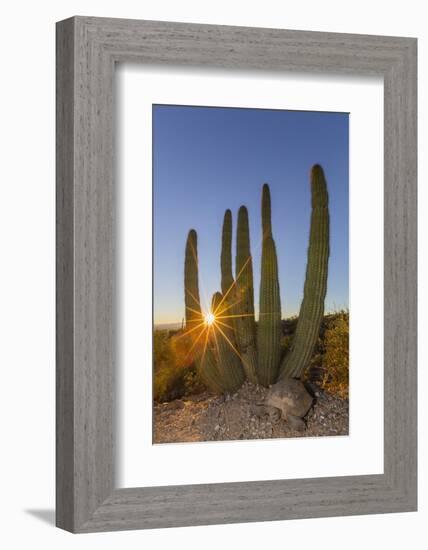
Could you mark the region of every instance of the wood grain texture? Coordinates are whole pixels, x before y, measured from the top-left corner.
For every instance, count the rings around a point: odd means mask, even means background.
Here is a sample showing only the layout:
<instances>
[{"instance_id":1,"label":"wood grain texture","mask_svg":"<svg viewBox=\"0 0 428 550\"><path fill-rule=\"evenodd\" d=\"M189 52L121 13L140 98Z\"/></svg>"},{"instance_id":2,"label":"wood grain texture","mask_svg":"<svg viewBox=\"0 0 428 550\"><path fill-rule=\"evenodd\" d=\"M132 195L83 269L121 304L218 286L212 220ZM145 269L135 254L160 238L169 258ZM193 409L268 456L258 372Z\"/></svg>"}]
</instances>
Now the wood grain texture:
<instances>
[{"instance_id":1,"label":"wood grain texture","mask_svg":"<svg viewBox=\"0 0 428 550\"><path fill-rule=\"evenodd\" d=\"M74 438L73 433L74 411L74 351L73 346L74 324L73 306L74 286L73 272L74 260L74 248L73 237L74 215L73 207L74 201L73 168L74 152L74 23L59 24L56 39L56 57L57 61L56 84L57 103L56 114L56 289L56 474L56 521L58 526L71 531L74 527L74 456Z\"/></svg>"},{"instance_id":2,"label":"wood grain texture","mask_svg":"<svg viewBox=\"0 0 428 550\"><path fill-rule=\"evenodd\" d=\"M76 17L57 24L57 525L72 532L84 532L286 519L295 518L410 511L416 510L417 475L416 420L416 39L407 38L310 32L143 21ZM115 215L113 101L114 63L119 62L216 67L236 70L324 72L361 75L374 74L383 76L385 95L385 171L384 302L385 376L384 475L359 476L167 487L120 489L114 488L115 426L114 416L115 316Z\"/></svg>"}]
</instances>

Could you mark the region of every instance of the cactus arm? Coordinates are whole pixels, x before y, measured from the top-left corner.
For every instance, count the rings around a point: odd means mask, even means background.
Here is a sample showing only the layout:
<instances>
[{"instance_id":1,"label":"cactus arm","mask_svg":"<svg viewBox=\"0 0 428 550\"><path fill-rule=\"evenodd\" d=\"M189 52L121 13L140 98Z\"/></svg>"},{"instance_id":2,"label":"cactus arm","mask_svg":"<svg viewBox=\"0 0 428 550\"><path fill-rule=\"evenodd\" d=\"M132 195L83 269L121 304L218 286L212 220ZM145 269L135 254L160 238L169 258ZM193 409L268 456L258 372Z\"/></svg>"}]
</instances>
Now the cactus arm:
<instances>
[{"instance_id":1,"label":"cactus arm","mask_svg":"<svg viewBox=\"0 0 428 550\"><path fill-rule=\"evenodd\" d=\"M236 307L236 287L233 275L232 262L232 214L229 209L224 213L224 218L222 232L221 255L221 290L223 297L221 304L218 307L219 311L230 317L228 321L232 324L235 332L237 332L238 328L235 316L237 312ZM237 345L235 333L233 336L236 346Z\"/></svg>"},{"instance_id":2,"label":"cactus arm","mask_svg":"<svg viewBox=\"0 0 428 550\"><path fill-rule=\"evenodd\" d=\"M258 372L258 378L260 383L266 387L274 383L277 379L280 359L281 347L281 311L280 292L278 276L278 269L275 245L274 241L271 236L267 236L263 243L261 274L259 312L259 320L257 332Z\"/></svg>"},{"instance_id":3,"label":"cactus arm","mask_svg":"<svg viewBox=\"0 0 428 550\"><path fill-rule=\"evenodd\" d=\"M220 380L225 391L232 392L236 391L243 384L245 377L238 351L236 345L234 329L230 319L222 319L220 313L219 318L215 320L211 328L215 350ZM220 310L223 299L222 293L218 292L213 295L211 310L214 312Z\"/></svg>"},{"instance_id":4,"label":"cactus arm","mask_svg":"<svg viewBox=\"0 0 428 550\"><path fill-rule=\"evenodd\" d=\"M327 185L322 167L316 164L311 171L311 183L312 205L311 221L306 274L304 289L304 294L300 309L299 317L291 349L282 362L280 377L292 377L297 378L301 376L308 365L318 338L320 327L324 312L324 304L327 288L329 249L329 218Z\"/></svg>"},{"instance_id":5,"label":"cactus arm","mask_svg":"<svg viewBox=\"0 0 428 550\"><path fill-rule=\"evenodd\" d=\"M267 236L272 236L271 211L271 198L270 191L269 187L267 183L264 183L262 191L262 232L263 240Z\"/></svg>"},{"instance_id":6,"label":"cactus arm","mask_svg":"<svg viewBox=\"0 0 428 550\"><path fill-rule=\"evenodd\" d=\"M205 352L201 358L198 363L198 369L201 377L204 383L211 391L215 393L220 394L224 393L224 388L221 382L221 378L218 367L217 361L214 350L211 343L206 349Z\"/></svg>"},{"instance_id":7,"label":"cactus arm","mask_svg":"<svg viewBox=\"0 0 428 550\"><path fill-rule=\"evenodd\" d=\"M200 301L198 275L198 263L197 240L197 234L195 230L191 229L188 234L185 251L184 279L185 317L187 330L191 329L197 325L195 324L202 322L202 315Z\"/></svg>"},{"instance_id":8,"label":"cactus arm","mask_svg":"<svg viewBox=\"0 0 428 550\"><path fill-rule=\"evenodd\" d=\"M232 267L232 215L230 210L228 208L224 215L222 234L221 263L221 291L223 295L230 294L234 286L234 281Z\"/></svg>"},{"instance_id":9,"label":"cactus arm","mask_svg":"<svg viewBox=\"0 0 428 550\"><path fill-rule=\"evenodd\" d=\"M241 206L238 213L237 238L236 263L236 275L235 279L236 295L237 304L235 314L241 316L236 318L236 332L239 349L245 373L250 382L257 384L257 364L256 331L254 311L254 298L253 277L252 260L250 248L248 213L246 207Z\"/></svg>"},{"instance_id":10,"label":"cactus arm","mask_svg":"<svg viewBox=\"0 0 428 550\"><path fill-rule=\"evenodd\" d=\"M277 257L275 243L272 236L271 213L271 202L269 186L264 183L262 194L262 248L261 271L259 306L259 321L257 331L258 371L258 378L261 385L268 386L277 380L280 359L281 325L281 307Z\"/></svg>"}]
</instances>

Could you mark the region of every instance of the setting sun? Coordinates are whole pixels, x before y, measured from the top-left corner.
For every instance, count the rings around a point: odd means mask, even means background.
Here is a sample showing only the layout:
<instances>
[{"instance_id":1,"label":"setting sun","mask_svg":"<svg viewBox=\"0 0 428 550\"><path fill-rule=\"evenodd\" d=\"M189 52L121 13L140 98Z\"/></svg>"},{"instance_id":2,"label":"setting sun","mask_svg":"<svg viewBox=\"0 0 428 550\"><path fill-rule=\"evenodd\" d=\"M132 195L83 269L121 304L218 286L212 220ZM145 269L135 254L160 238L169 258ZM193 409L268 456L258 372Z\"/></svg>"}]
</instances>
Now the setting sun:
<instances>
[{"instance_id":1,"label":"setting sun","mask_svg":"<svg viewBox=\"0 0 428 550\"><path fill-rule=\"evenodd\" d=\"M213 324L215 321L215 316L212 312L208 312L205 316L205 323L209 326L213 325Z\"/></svg>"}]
</instances>

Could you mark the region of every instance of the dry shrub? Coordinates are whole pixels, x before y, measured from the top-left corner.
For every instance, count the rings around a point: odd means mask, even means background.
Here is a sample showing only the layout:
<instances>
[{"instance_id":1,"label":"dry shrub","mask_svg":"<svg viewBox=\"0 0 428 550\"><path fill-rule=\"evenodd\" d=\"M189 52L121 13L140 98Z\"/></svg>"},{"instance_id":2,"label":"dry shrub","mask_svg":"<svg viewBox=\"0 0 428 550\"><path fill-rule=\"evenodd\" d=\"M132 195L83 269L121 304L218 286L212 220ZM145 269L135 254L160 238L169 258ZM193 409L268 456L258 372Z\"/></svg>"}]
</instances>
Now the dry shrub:
<instances>
[{"instance_id":1,"label":"dry shrub","mask_svg":"<svg viewBox=\"0 0 428 550\"><path fill-rule=\"evenodd\" d=\"M194 363L194 354L191 350L193 343L191 336L186 336L182 332L164 331L158 330L154 332L154 366L153 389L153 397L155 401L168 401L180 398L184 396L204 391L205 388L200 378Z\"/></svg>"},{"instance_id":2,"label":"dry shrub","mask_svg":"<svg viewBox=\"0 0 428 550\"><path fill-rule=\"evenodd\" d=\"M323 376L322 374L321 384L322 388L343 398L347 398L349 394L349 313L344 311L326 318L326 324L321 345L321 354L318 356L321 364Z\"/></svg>"},{"instance_id":3,"label":"dry shrub","mask_svg":"<svg viewBox=\"0 0 428 550\"><path fill-rule=\"evenodd\" d=\"M196 339L193 334L187 336L181 331L156 330L154 334L154 380L153 384L154 400L159 401L167 401L202 392L206 389L199 375L194 362L194 357L201 353L204 337L200 338L196 346L191 350ZM340 311L333 314L329 314L324 317L318 342L311 361L311 365L304 376L306 380L312 381L321 386L324 390L344 398L348 398L349 372L349 315L347 311ZM292 342L298 318L283 320L283 335L281 340L282 356L288 351Z\"/></svg>"}]
</instances>

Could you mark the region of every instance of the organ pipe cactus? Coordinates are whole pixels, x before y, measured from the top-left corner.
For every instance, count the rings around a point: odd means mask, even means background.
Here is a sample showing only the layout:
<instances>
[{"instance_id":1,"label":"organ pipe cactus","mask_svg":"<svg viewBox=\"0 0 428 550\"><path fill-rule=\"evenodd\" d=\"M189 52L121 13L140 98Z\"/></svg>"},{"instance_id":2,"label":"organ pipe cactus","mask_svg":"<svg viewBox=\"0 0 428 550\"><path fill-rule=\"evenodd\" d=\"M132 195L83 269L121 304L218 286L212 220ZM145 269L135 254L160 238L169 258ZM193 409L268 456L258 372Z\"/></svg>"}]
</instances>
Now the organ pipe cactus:
<instances>
[{"instance_id":1,"label":"organ pipe cactus","mask_svg":"<svg viewBox=\"0 0 428 550\"><path fill-rule=\"evenodd\" d=\"M281 364L281 371L280 378L290 377L299 378L308 365L318 338L320 327L324 312L324 304L327 287L329 248L329 217L327 185L322 167L318 165L314 165L311 171L311 181L312 209L305 284L304 293L295 334L291 348Z\"/></svg>"},{"instance_id":2,"label":"organ pipe cactus","mask_svg":"<svg viewBox=\"0 0 428 550\"><path fill-rule=\"evenodd\" d=\"M324 311L324 304L327 287L329 248L329 218L327 185L321 165L314 165L311 171L312 210L304 293L295 335L290 350L280 365L281 307L276 248L272 233L270 192L267 184L263 185L262 200L262 248L259 317L258 330L255 325L253 275L247 208L243 206L239 209L237 226L235 279L233 278L231 245L232 241L232 216L230 210L225 211L222 235L221 264L221 291L213 295L212 308L215 318L213 325L209 326L204 322L200 304L198 280L197 234L193 229L189 232L186 245L184 277L185 281L186 331L193 338L192 349L198 345L193 354L200 375L210 389L217 393L236 391L246 378L251 382L268 386L280 379L301 377L311 358L317 340Z\"/></svg>"},{"instance_id":3,"label":"organ pipe cactus","mask_svg":"<svg viewBox=\"0 0 428 550\"><path fill-rule=\"evenodd\" d=\"M235 281L237 302L235 311L236 315L236 334L239 349L245 373L248 379L253 383L257 384L257 360L256 337L256 330L254 310L254 298L253 277L252 260L250 248L250 242L248 216L248 212L245 206L241 206L238 213L236 260L236 272Z\"/></svg>"},{"instance_id":4,"label":"organ pipe cactus","mask_svg":"<svg viewBox=\"0 0 428 550\"><path fill-rule=\"evenodd\" d=\"M264 184L262 194L262 229L263 233L262 248L260 293L259 304L259 319L257 331L258 377L260 384L268 386L274 383L277 379L280 360L281 346L281 304L277 257L275 243L272 236L271 221L271 203L269 186Z\"/></svg>"}]
</instances>

